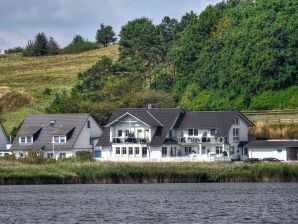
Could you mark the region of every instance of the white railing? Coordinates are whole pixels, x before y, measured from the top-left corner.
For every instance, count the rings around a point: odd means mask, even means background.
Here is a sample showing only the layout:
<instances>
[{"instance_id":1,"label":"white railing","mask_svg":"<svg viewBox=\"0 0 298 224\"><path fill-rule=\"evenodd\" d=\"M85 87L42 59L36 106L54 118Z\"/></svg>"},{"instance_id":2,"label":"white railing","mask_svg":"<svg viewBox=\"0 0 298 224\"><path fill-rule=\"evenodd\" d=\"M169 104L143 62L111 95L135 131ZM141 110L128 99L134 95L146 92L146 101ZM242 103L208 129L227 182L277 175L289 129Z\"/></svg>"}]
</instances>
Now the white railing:
<instances>
[{"instance_id":1,"label":"white railing","mask_svg":"<svg viewBox=\"0 0 298 224\"><path fill-rule=\"evenodd\" d=\"M219 138L211 137L202 138L188 137L184 137L182 138L177 138L178 142L178 143L183 144L192 144L207 143L211 143L222 144L225 142Z\"/></svg>"}]
</instances>

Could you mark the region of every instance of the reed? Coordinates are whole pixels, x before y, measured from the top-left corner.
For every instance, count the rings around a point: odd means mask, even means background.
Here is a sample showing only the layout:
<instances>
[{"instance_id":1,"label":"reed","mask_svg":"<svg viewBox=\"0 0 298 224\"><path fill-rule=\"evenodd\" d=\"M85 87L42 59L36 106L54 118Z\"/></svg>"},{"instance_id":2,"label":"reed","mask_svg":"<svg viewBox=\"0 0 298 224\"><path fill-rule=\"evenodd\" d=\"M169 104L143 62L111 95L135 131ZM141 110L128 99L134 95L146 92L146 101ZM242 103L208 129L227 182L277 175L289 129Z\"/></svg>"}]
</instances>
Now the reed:
<instances>
[{"instance_id":1,"label":"reed","mask_svg":"<svg viewBox=\"0 0 298 224\"><path fill-rule=\"evenodd\" d=\"M224 163L193 163L189 162L181 163L126 163L104 162L95 162L59 161L42 164L30 164L17 161L6 161L0 160L0 184L55 184L104 183L187 183L210 182L271 182L298 181L298 163L284 163L252 164L248 165L244 164Z\"/></svg>"}]
</instances>

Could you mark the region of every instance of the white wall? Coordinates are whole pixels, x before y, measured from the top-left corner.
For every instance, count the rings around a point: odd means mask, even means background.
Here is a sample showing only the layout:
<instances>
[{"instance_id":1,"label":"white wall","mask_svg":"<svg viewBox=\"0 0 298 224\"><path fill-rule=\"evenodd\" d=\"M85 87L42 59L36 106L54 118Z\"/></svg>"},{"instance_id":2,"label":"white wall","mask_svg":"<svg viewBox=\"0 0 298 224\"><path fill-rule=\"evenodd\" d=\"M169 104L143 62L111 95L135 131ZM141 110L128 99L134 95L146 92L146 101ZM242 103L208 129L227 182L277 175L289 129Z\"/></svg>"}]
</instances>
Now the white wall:
<instances>
[{"instance_id":1,"label":"white wall","mask_svg":"<svg viewBox=\"0 0 298 224\"><path fill-rule=\"evenodd\" d=\"M100 137L102 134L102 130L100 126L97 123L92 116L89 116L88 120L90 120L90 128L88 128L87 123L87 122L85 123L83 128L77 140L74 145L73 149L75 150L79 150L92 149L93 147L94 146L90 145L90 138Z\"/></svg>"},{"instance_id":2,"label":"white wall","mask_svg":"<svg viewBox=\"0 0 298 224\"><path fill-rule=\"evenodd\" d=\"M272 157L277 159L286 161L287 159L287 149L285 148L279 148L283 150L280 152L277 151L277 148L249 148L248 154L249 156L249 158L258 158L262 159L265 158Z\"/></svg>"},{"instance_id":3,"label":"white wall","mask_svg":"<svg viewBox=\"0 0 298 224\"><path fill-rule=\"evenodd\" d=\"M6 135L0 123L0 151L6 150L6 146L8 142L8 140Z\"/></svg>"}]
</instances>

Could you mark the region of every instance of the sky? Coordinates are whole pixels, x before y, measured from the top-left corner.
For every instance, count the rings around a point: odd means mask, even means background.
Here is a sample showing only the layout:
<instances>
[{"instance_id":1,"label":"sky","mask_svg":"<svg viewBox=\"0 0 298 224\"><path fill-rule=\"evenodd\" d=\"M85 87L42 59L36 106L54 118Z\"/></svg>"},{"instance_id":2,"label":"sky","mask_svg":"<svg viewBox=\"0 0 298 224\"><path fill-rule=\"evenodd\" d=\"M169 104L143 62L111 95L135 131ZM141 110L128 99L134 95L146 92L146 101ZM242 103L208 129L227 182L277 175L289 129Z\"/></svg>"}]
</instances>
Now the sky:
<instances>
[{"instance_id":1,"label":"sky","mask_svg":"<svg viewBox=\"0 0 298 224\"><path fill-rule=\"evenodd\" d=\"M182 15L192 10L199 14L204 8L210 4L215 4L222 0L0 0L0 48L2 52L6 49L17 46L25 46L29 40L33 40L36 33L41 32L45 32L47 36L52 36L58 41L61 47L67 45L76 34L80 35L94 42L96 31L101 23L112 26L117 34L118 34L122 26L126 24L130 20L144 16L152 19L155 24L160 22L164 16L169 16L173 18L180 19Z\"/></svg>"}]
</instances>

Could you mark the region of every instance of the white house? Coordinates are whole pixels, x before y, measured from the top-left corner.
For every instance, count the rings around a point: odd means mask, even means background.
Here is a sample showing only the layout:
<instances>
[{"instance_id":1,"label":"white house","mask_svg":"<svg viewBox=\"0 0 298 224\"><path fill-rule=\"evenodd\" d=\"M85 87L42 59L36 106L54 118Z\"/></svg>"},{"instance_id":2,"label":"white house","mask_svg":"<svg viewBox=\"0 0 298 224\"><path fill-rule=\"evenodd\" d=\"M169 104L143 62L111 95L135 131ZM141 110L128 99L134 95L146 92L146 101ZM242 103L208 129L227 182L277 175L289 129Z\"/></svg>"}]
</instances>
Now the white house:
<instances>
[{"instance_id":1,"label":"white house","mask_svg":"<svg viewBox=\"0 0 298 224\"><path fill-rule=\"evenodd\" d=\"M247 150L249 158L259 158L261 159L270 157L285 161L290 161L297 160L298 158L298 140L261 140L257 141L251 141L244 145L245 150Z\"/></svg>"},{"instance_id":2,"label":"white house","mask_svg":"<svg viewBox=\"0 0 298 224\"><path fill-rule=\"evenodd\" d=\"M2 157L7 154L9 154L9 151L7 150L7 146L9 142L7 135L1 123L0 124L0 157Z\"/></svg>"},{"instance_id":3,"label":"white house","mask_svg":"<svg viewBox=\"0 0 298 224\"><path fill-rule=\"evenodd\" d=\"M186 112L180 109L175 108L171 109L155 109L118 109L114 110L104 130L101 138L99 138L96 149L101 155L100 159L104 160L129 161L207 161L239 159L243 159L247 158L248 154L244 149L239 147L242 143L248 141L248 128L254 124L239 111L219 111L215 112L207 111L198 111Z\"/></svg>"},{"instance_id":4,"label":"white house","mask_svg":"<svg viewBox=\"0 0 298 224\"><path fill-rule=\"evenodd\" d=\"M29 150L34 149L42 150L45 157L50 158L59 158L61 159L75 156L76 152L81 151L92 151L94 154L94 146L97 140L102 135L102 129L92 116L88 114L53 114L49 115L37 115L28 117L23 124L12 144L11 151L16 154L17 157L25 157Z\"/></svg>"}]
</instances>

